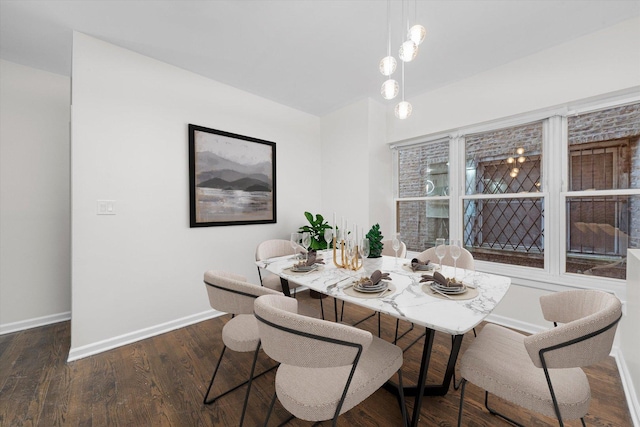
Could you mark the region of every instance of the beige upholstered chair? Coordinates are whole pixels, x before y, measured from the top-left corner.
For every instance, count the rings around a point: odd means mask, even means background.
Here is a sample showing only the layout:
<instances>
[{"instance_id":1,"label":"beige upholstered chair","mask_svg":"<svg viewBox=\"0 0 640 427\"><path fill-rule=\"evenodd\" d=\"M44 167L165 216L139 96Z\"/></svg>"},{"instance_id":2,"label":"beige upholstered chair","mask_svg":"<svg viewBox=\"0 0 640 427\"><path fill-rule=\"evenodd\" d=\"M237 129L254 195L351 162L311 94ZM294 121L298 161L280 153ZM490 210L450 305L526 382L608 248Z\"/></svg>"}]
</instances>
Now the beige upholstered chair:
<instances>
[{"instance_id":1,"label":"beige upholstered chair","mask_svg":"<svg viewBox=\"0 0 640 427\"><path fill-rule=\"evenodd\" d=\"M620 301L614 295L594 290L575 290L547 295L540 298L541 307L545 319L561 325L546 331L527 336L493 324L487 324L462 357L460 364L462 383L458 425L460 426L466 381L470 382L485 390L485 405L491 413L517 424L505 416L496 412L488 406L488 394L491 393L515 404L550 417L556 417L562 427L564 419L581 419L583 426L590 400L590 389L587 377L581 368L596 363L609 355L617 326L622 314Z\"/></svg>"},{"instance_id":2,"label":"beige upholstered chair","mask_svg":"<svg viewBox=\"0 0 640 427\"><path fill-rule=\"evenodd\" d=\"M339 415L351 409L376 391L397 372L399 377L400 401L403 425L406 425L406 413L402 388L402 375L400 370L403 360L402 350L396 346L373 336L370 332L341 324L308 317L297 314L297 299L269 295L256 298L254 308L263 347L266 354L280 363L275 380L275 391L265 423L267 424L277 397L286 410L299 419L310 421L332 420L335 427Z\"/></svg>"},{"instance_id":3,"label":"beige upholstered chair","mask_svg":"<svg viewBox=\"0 0 640 427\"><path fill-rule=\"evenodd\" d=\"M474 270L474 259L471 253L465 248L461 248L461 254L456 263L457 267L465 269ZM435 252L435 246L424 251L417 255L417 258L422 261L429 260L431 263L439 265L439 260ZM449 249L449 245L447 245L447 250L445 255L442 260L442 264L449 266L454 266L454 260L451 256Z\"/></svg>"},{"instance_id":4,"label":"beige upholstered chair","mask_svg":"<svg viewBox=\"0 0 640 427\"><path fill-rule=\"evenodd\" d=\"M294 255L294 251L289 240L277 239L262 241L256 248L255 259L258 261L265 260L270 258L288 255ZM258 267L259 276L262 286L278 291L282 291L281 281L280 277ZM290 281L288 282L290 290L294 290L301 285L294 282ZM297 252L306 252L306 250L301 246L299 246Z\"/></svg>"},{"instance_id":5,"label":"beige upholstered chair","mask_svg":"<svg viewBox=\"0 0 640 427\"><path fill-rule=\"evenodd\" d=\"M395 257L395 252L393 249L392 239L382 241L383 246L382 255L393 256ZM405 258L407 253L407 249L405 243L401 241L400 244L400 248L398 251L398 258Z\"/></svg>"},{"instance_id":6,"label":"beige upholstered chair","mask_svg":"<svg viewBox=\"0 0 640 427\"><path fill-rule=\"evenodd\" d=\"M231 314L233 318L225 324L222 330L222 339L224 346L217 362L208 388L204 398L203 404L211 404L221 397L248 383L240 424L242 425L244 418L257 358L260 348L260 342L257 323L253 313L254 299L262 295L282 295L281 293L267 288L247 283L245 277L225 272L211 270L203 274L211 308ZM248 380L208 400L208 398L223 357L227 348L239 352L254 352L254 357ZM255 376L256 378L267 371Z\"/></svg>"}]
</instances>

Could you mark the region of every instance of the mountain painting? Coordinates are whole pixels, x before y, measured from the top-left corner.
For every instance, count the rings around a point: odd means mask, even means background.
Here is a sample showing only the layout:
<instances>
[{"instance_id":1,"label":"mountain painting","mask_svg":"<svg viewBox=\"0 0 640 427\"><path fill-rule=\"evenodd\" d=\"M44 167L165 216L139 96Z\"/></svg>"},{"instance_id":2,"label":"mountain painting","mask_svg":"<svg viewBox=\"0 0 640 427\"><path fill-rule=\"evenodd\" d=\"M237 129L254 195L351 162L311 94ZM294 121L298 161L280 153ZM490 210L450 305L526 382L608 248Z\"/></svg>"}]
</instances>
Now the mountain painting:
<instances>
[{"instance_id":1,"label":"mountain painting","mask_svg":"<svg viewBox=\"0 0 640 427\"><path fill-rule=\"evenodd\" d=\"M189 127L191 227L264 223L276 223L275 150L275 143L258 139L207 128L190 124Z\"/></svg>"}]
</instances>

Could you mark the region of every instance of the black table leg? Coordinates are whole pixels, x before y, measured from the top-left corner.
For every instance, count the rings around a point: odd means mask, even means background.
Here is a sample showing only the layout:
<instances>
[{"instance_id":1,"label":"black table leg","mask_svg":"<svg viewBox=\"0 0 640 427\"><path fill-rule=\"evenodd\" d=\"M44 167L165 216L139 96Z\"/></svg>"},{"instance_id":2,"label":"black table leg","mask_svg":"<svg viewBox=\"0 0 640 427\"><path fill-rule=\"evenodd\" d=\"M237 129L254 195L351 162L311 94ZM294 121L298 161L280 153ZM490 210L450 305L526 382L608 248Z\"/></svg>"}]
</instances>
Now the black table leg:
<instances>
[{"instance_id":1,"label":"black table leg","mask_svg":"<svg viewBox=\"0 0 640 427\"><path fill-rule=\"evenodd\" d=\"M435 331L429 328L425 328L425 340L418 379L418 383L414 386L407 386L403 387L405 396L415 396L413 416L411 420L411 426L417 426L418 424L422 401L423 396L441 396L446 395L450 387L451 378L452 378L464 335L457 335L452 337L452 347L444 377L441 384L426 385L427 374L432 350ZM399 396L398 385L389 381L383 387L387 390Z\"/></svg>"},{"instance_id":2,"label":"black table leg","mask_svg":"<svg viewBox=\"0 0 640 427\"><path fill-rule=\"evenodd\" d=\"M416 427L418 424L422 401L424 393L420 391L424 390L430 358L435 333L434 329L426 328L426 333L418 380L416 387L416 398L414 404L414 408L413 415L411 419L411 426Z\"/></svg>"},{"instance_id":3,"label":"black table leg","mask_svg":"<svg viewBox=\"0 0 640 427\"><path fill-rule=\"evenodd\" d=\"M290 289L289 287L289 283L287 279L281 277L280 279L283 293L285 294L283 295L290 297L291 295Z\"/></svg>"}]
</instances>

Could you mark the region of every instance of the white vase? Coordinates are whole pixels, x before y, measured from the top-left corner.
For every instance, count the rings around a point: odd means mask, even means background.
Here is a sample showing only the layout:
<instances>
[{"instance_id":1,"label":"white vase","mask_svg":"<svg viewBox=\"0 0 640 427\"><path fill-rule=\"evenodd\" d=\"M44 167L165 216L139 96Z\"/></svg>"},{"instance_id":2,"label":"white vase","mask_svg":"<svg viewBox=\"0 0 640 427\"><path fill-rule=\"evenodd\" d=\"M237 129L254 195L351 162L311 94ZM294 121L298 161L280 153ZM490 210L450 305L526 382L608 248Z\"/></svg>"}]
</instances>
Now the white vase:
<instances>
[{"instance_id":1,"label":"white vase","mask_svg":"<svg viewBox=\"0 0 640 427\"><path fill-rule=\"evenodd\" d=\"M383 259L382 257L378 257L376 258L367 258L363 260L363 267L366 274L370 276L374 271L379 270L382 268Z\"/></svg>"}]
</instances>

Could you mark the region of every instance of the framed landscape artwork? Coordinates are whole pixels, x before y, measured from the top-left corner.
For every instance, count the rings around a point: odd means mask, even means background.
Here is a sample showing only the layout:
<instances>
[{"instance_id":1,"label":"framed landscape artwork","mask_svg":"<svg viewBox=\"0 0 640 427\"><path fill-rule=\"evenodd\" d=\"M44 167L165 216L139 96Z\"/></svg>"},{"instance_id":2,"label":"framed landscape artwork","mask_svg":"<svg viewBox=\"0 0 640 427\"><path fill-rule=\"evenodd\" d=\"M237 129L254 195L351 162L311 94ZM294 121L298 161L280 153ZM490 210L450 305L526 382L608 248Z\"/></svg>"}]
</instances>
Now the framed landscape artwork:
<instances>
[{"instance_id":1,"label":"framed landscape artwork","mask_svg":"<svg viewBox=\"0 0 640 427\"><path fill-rule=\"evenodd\" d=\"M190 227L224 226L231 225L276 223L276 143L190 124L189 126Z\"/></svg>"}]
</instances>

